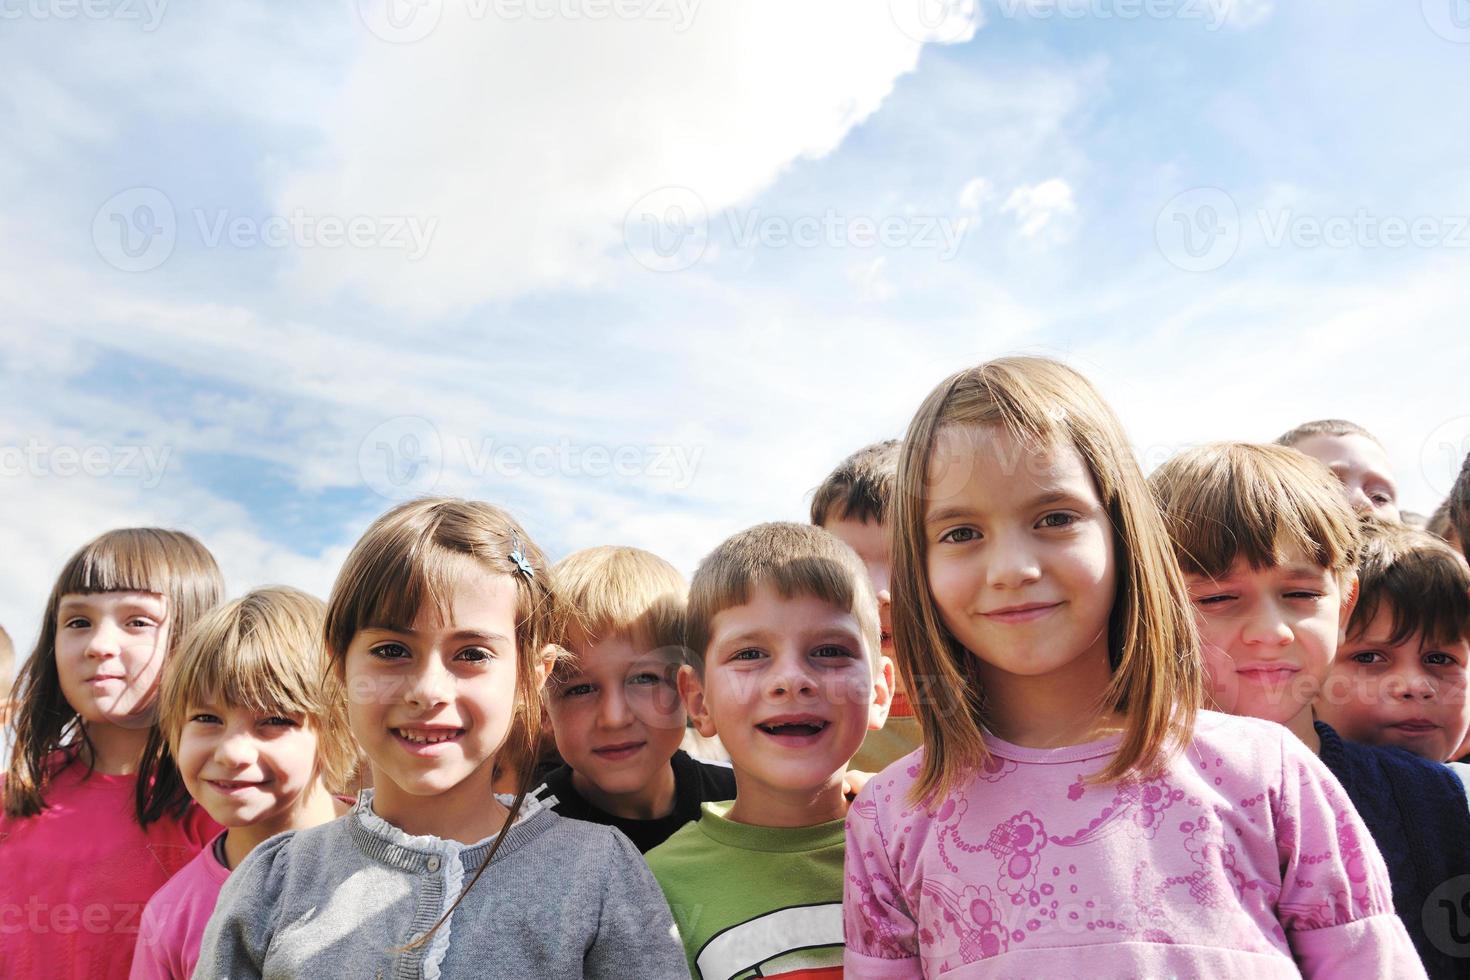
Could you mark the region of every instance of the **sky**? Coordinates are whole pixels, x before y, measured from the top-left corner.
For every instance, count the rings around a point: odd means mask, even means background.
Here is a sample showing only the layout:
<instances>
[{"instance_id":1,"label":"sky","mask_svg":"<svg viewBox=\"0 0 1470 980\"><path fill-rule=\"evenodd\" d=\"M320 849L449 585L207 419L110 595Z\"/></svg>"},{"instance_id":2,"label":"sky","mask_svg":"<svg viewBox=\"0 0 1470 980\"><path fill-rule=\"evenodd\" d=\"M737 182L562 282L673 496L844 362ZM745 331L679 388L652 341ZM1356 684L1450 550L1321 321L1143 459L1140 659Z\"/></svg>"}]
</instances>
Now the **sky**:
<instances>
[{"instance_id":1,"label":"sky","mask_svg":"<svg viewBox=\"0 0 1470 980\"><path fill-rule=\"evenodd\" d=\"M220 560L230 593L281 582L325 595L347 550L373 518L396 501L427 493L481 497L509 508L551 557L610 542L650 548L688 572L724 536L763 519L804 519L812 488L851 449L901 433L923 396L951 371L1012 352L1057 356L1092 378L1121 417L1146 470L1188 445L1219 439L1268 440L1308 418L1349 417L1386 444L1408 509L1433 510L1469 448L1470 302L1470 3L1465 0L870 0L363 0L186 4L163 0L0 0L0 188L0 621L28 651L51 583L71 551L110 526L161 525L196 533Z\"/></svg>"}]
</instances>

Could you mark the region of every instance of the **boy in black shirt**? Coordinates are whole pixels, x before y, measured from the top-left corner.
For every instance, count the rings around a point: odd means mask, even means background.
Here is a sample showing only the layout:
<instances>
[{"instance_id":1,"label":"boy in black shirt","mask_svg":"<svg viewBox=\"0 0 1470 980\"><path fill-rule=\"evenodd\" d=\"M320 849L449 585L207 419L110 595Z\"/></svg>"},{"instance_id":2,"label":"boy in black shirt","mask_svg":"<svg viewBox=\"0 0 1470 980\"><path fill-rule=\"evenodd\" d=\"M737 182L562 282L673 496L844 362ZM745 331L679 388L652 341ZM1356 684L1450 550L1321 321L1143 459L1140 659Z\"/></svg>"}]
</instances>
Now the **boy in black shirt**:
<instances>
[{"instance_id":1,"label":"boy in black shirt","mask_svg":"<svg viewBox=\"0 0 1470 980\"><path fill-rule=\"evenodd\" d=\"M663 842L681 826L699 818L701 803L734 799L734 773L729 767L697 761L679 749L685 730L685 712L676 687L677 671L684 661L682 641L688 588L673 566L646 551L624 547L600 547L577 552L554 566L553 578L562 613L556 643L569 653L549 679L547 703L557 747L566 764L550 773L539 795L562 816L618 827L643 853Z\"/></svg>"}]
</instances>

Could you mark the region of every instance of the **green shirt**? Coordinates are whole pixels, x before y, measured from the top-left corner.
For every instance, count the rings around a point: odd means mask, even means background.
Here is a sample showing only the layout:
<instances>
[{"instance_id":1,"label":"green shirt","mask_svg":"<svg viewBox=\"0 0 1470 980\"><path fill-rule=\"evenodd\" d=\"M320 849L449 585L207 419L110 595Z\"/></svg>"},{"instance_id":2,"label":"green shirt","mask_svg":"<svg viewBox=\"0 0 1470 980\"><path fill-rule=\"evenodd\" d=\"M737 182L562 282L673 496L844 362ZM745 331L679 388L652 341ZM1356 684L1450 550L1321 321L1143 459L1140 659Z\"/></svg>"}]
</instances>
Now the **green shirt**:
<instances>
[{"instance_id":1,"label":"green shirt","mask_svg":"<svg viewBox=\"0 0 1470 980\"><path fill-rule=\"evenodd\" d=\"M744 980L751 977L772 978L799 971L818 976L840 977L843 951L842 910L844 843L843 819L803 828L772 828L732 822L726 816L733 803L704 803L702 819L686 825L645 856L668 901L689 962L691 975L698 980Z\"/></svg>"}]
</instances>

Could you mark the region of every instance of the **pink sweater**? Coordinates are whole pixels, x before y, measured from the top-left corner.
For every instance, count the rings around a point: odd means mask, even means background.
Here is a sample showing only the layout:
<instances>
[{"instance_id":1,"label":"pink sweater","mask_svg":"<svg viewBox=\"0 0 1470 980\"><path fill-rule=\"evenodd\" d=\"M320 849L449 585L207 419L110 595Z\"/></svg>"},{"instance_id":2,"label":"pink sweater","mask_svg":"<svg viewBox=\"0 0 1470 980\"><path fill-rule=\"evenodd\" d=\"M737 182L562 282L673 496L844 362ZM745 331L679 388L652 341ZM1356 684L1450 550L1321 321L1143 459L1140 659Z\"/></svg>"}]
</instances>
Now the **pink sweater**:
<instances>
[{"instance_id":1,"label":"pink sweater","mask_svg":"<svg viewBox=\"0 0 1470 980\"><path fill-rule=\"evenodd\" d=\"M57 773L45 794L49 807L39 815L21 820L0 815L0 976L8 980L114 980L127 978L144 905L158 888L190 861L221 828L193 803L183 821L163 820L141 830L133 816L134 777L93 774L84 780L85 766L74 762Z\"/></svg>"},{"instance_id":2,"label":"pink sweater","mask_svg":"<svg viewBox=\"0 0 1470 980\"><path fill-rule=\"evenodd\" d=\"M1021 748L987 736L991 763L931 809L909 803L922 748L895 763L868 784L848 812L845 876L846 975L850 978L1069 976L1305 976L1424 977L1422 966L1393 907L1387 870L1370 836L1335 778L1286 728L1267 722L1202 711L1193 741L1157 778L1128 785L1091 786L1082 778L1101 770L1118 739L1051 750Z\"/></svg>"},{"instance_id":3,"label":"pink sweater","mask_svg":"<svg viewBox=\"0 0 1470 980\"><path fill-rule=\"evenodd\" d=\"M231 872L219 859L215 852L222 838L222 833L155 893L145 907L132 963L130 980L189 980L200 955L201 942L207 923L215 908L222 888Z\"/></svg>"}]
</instances>

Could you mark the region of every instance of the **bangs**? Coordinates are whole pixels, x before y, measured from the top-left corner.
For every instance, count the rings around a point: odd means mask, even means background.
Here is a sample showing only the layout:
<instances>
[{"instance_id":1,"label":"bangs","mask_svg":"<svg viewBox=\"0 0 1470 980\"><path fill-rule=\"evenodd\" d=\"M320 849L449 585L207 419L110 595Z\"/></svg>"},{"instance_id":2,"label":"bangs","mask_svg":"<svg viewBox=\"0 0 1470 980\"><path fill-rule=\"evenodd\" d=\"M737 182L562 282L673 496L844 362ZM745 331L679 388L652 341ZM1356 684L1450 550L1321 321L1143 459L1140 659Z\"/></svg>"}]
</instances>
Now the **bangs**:
<instances>
[{"instance_id":1,"label":"bangs","mask_svg":"<svg viewBox=\"0 0 1470 980\"><path fill-rule=\"evenodd\" d=\"M72 557L58 578L57 595L131 591L148 592L170 597L175 576L169 541L163 536L168 533L149 528L131 528L107 532L87 544Z\"/></svg>"},{"instance_id":2,"label":"bangs","mask_svg":"<svg viewBox=\"0 0 1470 980\"><path fill-rule=\"evenodd\" d=\"M1384 640L1398 646L1418 634L1432 644L1452 644L1470 638L1470 568L1455 550L1425 532L1408 529L1391 529L1369 540L1359 571L1360 598L1348 625L1348 635L1359 640L1386 605L1393 633Z\"/></svg>"},{"instance_id":3,"label":"bangs","mask_svg":"<svg viewBox=\"0 0 1470 980\"><path fill-rule=\"evenodd\" d=\"M320 671L310 676L294 668L298 666L296 657L283 657L274 645L252 638L236 646L227 645L210 656L191 657L179 673L176 703L183 708L210 705L243 709L262 714L316 715L323 706Z\"/></svg>"},{"instance_id":4,"label":"bangs","mask_svg":"<svg viewBox=\"0 0 1470 980\"><path fill-rule=\"evenodd\" d=\"M1224 577L1240 558L1256 571L1287 563L1294 552L1333 572L1342 573L1352 566L1357 546L1356 522L1337 482L1323 466L1292 449L1242 444L1221 444L1188 451L1164 463L1151 479L1182 571L1212 578Z\"/></svg>"}]
</instances>

